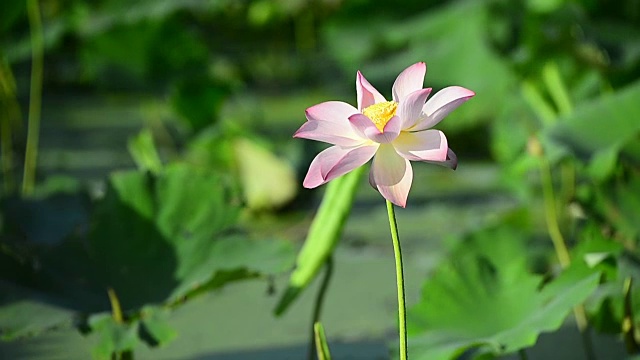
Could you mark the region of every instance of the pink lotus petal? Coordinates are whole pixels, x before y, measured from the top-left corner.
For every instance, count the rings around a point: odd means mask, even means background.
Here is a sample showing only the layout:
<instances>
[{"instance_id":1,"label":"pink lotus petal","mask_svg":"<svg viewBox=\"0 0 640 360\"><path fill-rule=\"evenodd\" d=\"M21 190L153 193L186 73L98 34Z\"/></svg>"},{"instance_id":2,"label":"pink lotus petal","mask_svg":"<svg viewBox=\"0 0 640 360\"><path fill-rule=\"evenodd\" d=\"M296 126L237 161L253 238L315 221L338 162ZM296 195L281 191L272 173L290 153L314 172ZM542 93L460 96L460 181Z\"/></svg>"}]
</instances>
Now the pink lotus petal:
<instances>
[{"instance_id":1,"label":"pink lotus petal","mask_svg":"<svg viewBox=\"0 0 640 360\"><path fill-rule=\"evenodd\" d=\"M462 104L475 95L474 92L465 88L457 86L453 86L442 89L427 101L423 108L423 112L426 117L421 121L417 123L414 127L409 130L413 131L418 131L430 128L434 126L450 113Z\"/></svg>"},{"instance_id":2,"label":"pink lotus petal","mask_svg":"<svg viewBox=\"0 0 640 360\"><path fill-rule=\"evenodd\" d=\"M402 132L393 143L398 154L407 159L413 161L445 162L447 158L448 143L445 135L441 131L435 130L427 130L418 132Z\"/></svg>"},{"instance_id":3,"label":"pink lotus petal","mask_svg":"<svg viewBox=\"0 0 640 360\"><path fill-rule=\"evenodd\" d=\"M324 142L345 147L356 146L362 144L367 138L364 136L360 136L355 132L353 130L351 126L347 125L332 123L328 121L307 121L299 128L293 136L295 138L302 138Z\"/></svg>"},{"instance_id":4,"label":"pink lotus petal","mask_svg":"<svg viewBox=\"0 0 640 360\"><path fill-rule=\"evenodd\" d=\"M456 170L458 162L458 160L456 154L449 148L447 151L447 157L445 161L437 162L431 161L427 161L425 162L430 163L447 167L453 170Z\"/></svg>"},{"instance_id":5,"label":"pink lotus petal","mask_svg":"<svg viewBox=\"0 0 640 360\"><path fill-rule=\"evenodd\" d=\"M399 103L398 114L402 120L402 129L409 129L422 119L421 115L423 114L422 110L426 100L431 92L432 88L428 88L424 89L420 89L411 93L407 96Z\"/></svg>"},{"instance_id":6,"label":"pink lotus petal","mask_svg":"<svg viewBox=\"0 0 640 360\"><path fill-rule=\"evenodd\" d=\"M426 72L426 64L423 62L419 62L407 68L399 74L394 83L392 88L393 100L397 102L401 102L407 96L415 91L422 89Z\"/></svg>"},{"instance_id":7,"label":"pink lotus petal","mask_svg":"<svg viewBox=\"0 0 640 360\"><path fill-rule=\"evenodd\" d=\"M365 132L368 138L378 143L388 143L394 141L399 135L401 130L401 126L402 120L397 116L393 116L387 123L384 128L382 132L376 127L366 129Z\"/></svg>"},{"instance_id":8,"label":"pink lotus petal","mask_svg":"<svg viewBox=\"0 0 640 360\"><path fill-rule=\"evenodd\" d=\"M324 121L337 124L348 125L348 117L359 112L355 107L347 103L338 101L328 101L310 107L306 109L305 114L309 121Z\"/></svg>"},{"instance_id":9,"label":"pink lotus petal","mask_svg":"<svg viewBox=\"0 0 640 360\"><path fill-rule=\"evenodd\" d=\"M386 100L365 78L360 71L357 71L356 84L357 99L358 109L360 112L367 107L380 102L385 102Z\"/></svg>"},{"instance_id":10,"label":"pink lotus petal","mask_svg":"<svg viewBox=\"0 0 640 360\"><path fill-rule=\"evenodd\" d=\"M377 191L380 191L377 188L373 174L373 170L371 169L369 173L368 180L370 185Z\"/></svg>"},{"instance_id":11,"label":"pink lotus petal","mask_svg":"<svg viewBox=\"0 0 640 360\"><path fill-rule=\"evenodd\" d=\"M401 128L401 119L397 116L392 117L387 123L384 128L384 131L380 131L368 117L362 114L356 114L349 117L349 120L352 125L354 131L358 134L378 143L387 143L392 141L399 135Z\"/></svg>"},{"instance_id":12,"label":"pink lotus petal","mask_svg":"<svg viewBox=\"0 0 640 360\"><path fill-rule=\"evenodd\" d=\"M393 147L389 144L382 144L379 148L373 161L369 180L372 186L378 190L384 198L398 206L405 207L408 195L412 182L413 174L410 162L397 154Z\"/></svg>"},{"instance_id":13,"label":"pink lotus petal","mask_svg":"<svg viewBox=\"0 0 640 360\"><path fill-rule=\"evenodd\" d=\"M374 123L365 115L359 113L353 115L348 118L349 123L351 124L352 130L354 132L358 135L364 138L368 138L367 133L373 131L378 131L378 130Z\"/></svg>"},{"instance_id":14,"label":"pink lotus petal","mask_svg":"<svg viewBox=\"0 0 640 360\"><path fill-rule=\"evenodd\" d=\"M344 148L337 146L331 147L319 153L312 162L303 183L304 188L314 188L321 185L358 167L361 166L370 160L376 152L378 144L348 148Z\"/></svg>"}]
</instances>

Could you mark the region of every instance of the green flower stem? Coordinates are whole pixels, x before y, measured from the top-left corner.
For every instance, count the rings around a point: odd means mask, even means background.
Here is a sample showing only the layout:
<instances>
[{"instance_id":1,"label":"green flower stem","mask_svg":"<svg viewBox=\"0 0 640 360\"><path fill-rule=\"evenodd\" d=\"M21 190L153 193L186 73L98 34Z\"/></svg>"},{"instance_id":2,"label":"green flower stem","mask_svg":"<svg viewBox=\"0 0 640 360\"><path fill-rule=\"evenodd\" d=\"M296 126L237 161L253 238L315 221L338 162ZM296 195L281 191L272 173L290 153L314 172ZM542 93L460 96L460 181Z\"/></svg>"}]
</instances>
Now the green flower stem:
<instances>
[{"instance_id":1,"label":"green flower stem","mask_svg":"<svg viewBox=\"0 0 640 360\"><path fill-rule=\"evenodd\" d=\"M408 350L407 343L406 318L405 292L404 281L402 255L395 215L394 206L389 200L386 201L394 251L396 270L398 304L399 339L400 343L400 360L407 360L407 354Z\"/></svg>"},{"instance_id":2,"label":"green flower stem","mask_svg":"<svg viewBox=\"0 0 640 360\"><path fill-rule=\"evenodd\" d=\"M32 193L34 188L39 136L41 106L42 94L43 60L44 47L42 22L40 11L39 0L27 0L27 7L31 37L32 60L31 71L30 95L28 121L28 128L22 189L23 195L28 195Z\"/></svg>"},{"instance_id":3,"label":"green flower stem","mask_svg":"<svg viewBox=\"0 0 640 360\"><path fill-rule=\"evenodd\" d=\"M323 279L315 301L312 321L311 338L309 350L308 355L308 360L314 360L318 349L317 345L316 328L315 330L316 324L320 324L320 319L322 307L328 287L331 278L333 273L333 257L330 255L327 259L325 265L325 271Z\"/></svg>"}]
</instances>

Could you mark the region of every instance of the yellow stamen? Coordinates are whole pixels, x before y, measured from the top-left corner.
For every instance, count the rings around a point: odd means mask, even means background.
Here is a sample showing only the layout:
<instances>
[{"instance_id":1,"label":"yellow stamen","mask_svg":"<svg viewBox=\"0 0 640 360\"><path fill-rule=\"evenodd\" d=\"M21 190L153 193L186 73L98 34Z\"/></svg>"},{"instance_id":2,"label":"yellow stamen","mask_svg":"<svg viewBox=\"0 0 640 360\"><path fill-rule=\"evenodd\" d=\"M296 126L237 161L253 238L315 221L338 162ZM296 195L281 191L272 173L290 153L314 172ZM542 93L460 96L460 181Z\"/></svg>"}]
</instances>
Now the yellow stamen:
<instances>
[{"instance_id":1,"label":"yellow stamen","mask_svg":"<svg viewBox=\"0 0 640 360\"><path fill-rule=\"evenodd\" d=\"M374 104L364 109L362 113L370 119L381 132L383 131L385 126L388 122L396 113L398 103L393 101L388 101Z\"/></svg>"}]
</instances>

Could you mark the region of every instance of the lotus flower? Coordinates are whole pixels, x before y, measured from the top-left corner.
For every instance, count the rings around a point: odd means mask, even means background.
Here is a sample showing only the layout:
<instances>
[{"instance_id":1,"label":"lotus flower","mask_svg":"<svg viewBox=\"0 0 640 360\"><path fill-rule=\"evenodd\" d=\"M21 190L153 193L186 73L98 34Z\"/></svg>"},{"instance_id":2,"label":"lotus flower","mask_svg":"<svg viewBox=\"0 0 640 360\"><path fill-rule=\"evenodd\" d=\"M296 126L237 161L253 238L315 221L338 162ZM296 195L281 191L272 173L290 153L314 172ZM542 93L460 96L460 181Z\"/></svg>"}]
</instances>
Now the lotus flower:
<instances>
[{"instance_id":1,"label":"lotus flower","mask_svg":"<svg viewBox=\"0 0 640 360\"><path fill-rule=\"evenodd\" d=\"M324 102L306 109L306 121L297 131L293 137L321 141L334 145L319 153L312 162L303 183L305 188L314 188L326 183L363 165L373 158L368 181L383 197L398 206L405 207L413 177L413 173L410 161L419 161L438 164L456 169L458 159L450 148L443 132L431 128L457 107L475 95L473 91L457 86L446 87L427 100L432 88L422 88L427 65L422 61L409 67L399 74L392 87L392 101L387 101L365 78L358 70L356 78L357 108L347 103L336 101Z\"/></svg>"}]
</instances>

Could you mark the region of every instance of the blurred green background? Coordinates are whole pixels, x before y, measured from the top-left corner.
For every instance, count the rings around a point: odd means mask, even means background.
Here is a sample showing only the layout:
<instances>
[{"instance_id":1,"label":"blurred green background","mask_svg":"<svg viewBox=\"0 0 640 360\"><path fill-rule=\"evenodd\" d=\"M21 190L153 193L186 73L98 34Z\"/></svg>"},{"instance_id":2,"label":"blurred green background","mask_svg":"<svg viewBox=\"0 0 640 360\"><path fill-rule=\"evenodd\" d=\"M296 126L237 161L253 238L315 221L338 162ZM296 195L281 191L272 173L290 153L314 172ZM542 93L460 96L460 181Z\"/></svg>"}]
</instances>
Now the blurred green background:
<instances>
[{"instance_id":1,"label":"blurred green background","mask_svg":"<svg viewBox=\"0 0 640 360\"><path fill-rule=\"evenodd\" d=\"M0 2L0 99L2 188L0 206L0 359L107 359L116 354L144 359L305 359L313 303L319 279L279 318L273 315L324 189L306 190L301 185L309 163L324 144L291 138L305 119L303 110L322 101L339 100L355 104L355 74L358 69L387 98L398 72L418 61L427 62L426 87L464 86L478 94L439 124L460 161L457 172L418 163L407 208L397 213L405 254L410 328L416 359L507 355L534 345L538 334L550 331L529 352L533 359L586 359L570 310L584 301L594 352L602 359L624 358L640 348L635 329L621 327L625 320L636 323L636 288L623 285L640 274L638 245L640 220L640 2L592 0L385 1L349 0L99 0L14 0ZM335 270L322 317L336 359L388 359L395 353L395 277L384 201L363 179L340 242L334 253ZM558 260L551 239L568 243L572 266Z\"/></svg>"}]
</instances>

